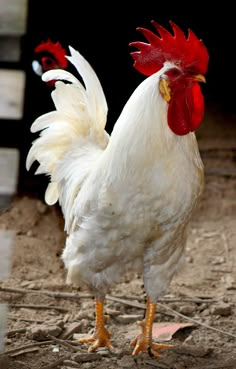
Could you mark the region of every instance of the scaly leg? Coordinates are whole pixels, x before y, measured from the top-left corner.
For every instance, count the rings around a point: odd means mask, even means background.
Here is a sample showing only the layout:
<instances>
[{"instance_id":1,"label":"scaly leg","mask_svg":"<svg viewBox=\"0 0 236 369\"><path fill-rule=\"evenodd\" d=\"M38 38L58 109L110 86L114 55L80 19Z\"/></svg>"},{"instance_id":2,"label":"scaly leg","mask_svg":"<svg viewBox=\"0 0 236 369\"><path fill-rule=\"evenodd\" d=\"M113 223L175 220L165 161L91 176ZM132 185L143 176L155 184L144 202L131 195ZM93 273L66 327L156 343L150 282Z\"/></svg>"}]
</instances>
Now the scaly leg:
<instances>
[{"instance_id":1,"label":"scaly leg","mask_svg":"<svg viewBox=\"0 0 236 369\"><path fill-rule=\"evenodd\" d=\"M149 298L147 299L145 320L143 322L139 322L137 323L141 326L142 330L141 334L133 340L131 341L131 345L135 346L132 355L137 355L141 352L145 352L160 359L161 355L157 352L157 350L166 349L172 347L172 345L163 344L159 344L152 342L152 329L154 317L155 316L156 304L151 302Z\"/></svg>"},{"instance_id":2,"label":"scaly leg","mask_svg":"<svg viewBox=\"0 0 236 369\"><path fill-rule=\"evenodd\" d=\"M110 349L114 348L113 347L109 340L110 336L110 334L106 328L105 329L104 320L104 299L100 300L96 299L96 313L95 330L94 334L90 337L86 338L82 338L78 341L81 343L86 343L95 342L89 347L88 352L95 351L97 348L102 347L107 347Z\"/></svg>"}]
</instances>

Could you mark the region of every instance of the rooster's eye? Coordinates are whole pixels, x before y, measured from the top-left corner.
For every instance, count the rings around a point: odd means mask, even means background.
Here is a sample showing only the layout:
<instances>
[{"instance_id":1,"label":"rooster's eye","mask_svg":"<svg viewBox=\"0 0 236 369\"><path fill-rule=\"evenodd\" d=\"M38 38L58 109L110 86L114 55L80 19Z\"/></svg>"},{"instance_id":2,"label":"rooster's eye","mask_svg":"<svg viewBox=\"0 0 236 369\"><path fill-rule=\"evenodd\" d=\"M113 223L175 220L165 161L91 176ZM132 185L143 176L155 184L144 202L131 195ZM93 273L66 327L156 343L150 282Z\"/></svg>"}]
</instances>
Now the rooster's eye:
<instances>
[{"instance_id":1,"label":"rooster's eye","mask_svg":"<svg viewBox=\"0 0 236 369\"><path fill-rule=\"evenodd\" d=\"M53 64L53 63L52 59L48 58L46 59L45 60L45 65L50 66Z\"/></svg>"},{"instance_id":2,"label":"rooster's eye","mask_svg":"<svg viewBox=\"0 0 236 369\"><path fill-rule=\"evenodd\" d=\"M180 76L181 74L180 70L176 68L174 68L169 70L165 73L167 74L169 78L176 78Z\"/></svg>"},{"instance_id":3,"label":"rooster's eye","mask_svg":"<svg viewBox=\"0 0 236 369\"><path fill-rule=\"evenodd\" d=\"M41 60L42 66L44 71L50 70L51 69L55 69L57 65L56 61L52 58L47 56L48 57L43 57Z\"/></svg>"}]
</instances>

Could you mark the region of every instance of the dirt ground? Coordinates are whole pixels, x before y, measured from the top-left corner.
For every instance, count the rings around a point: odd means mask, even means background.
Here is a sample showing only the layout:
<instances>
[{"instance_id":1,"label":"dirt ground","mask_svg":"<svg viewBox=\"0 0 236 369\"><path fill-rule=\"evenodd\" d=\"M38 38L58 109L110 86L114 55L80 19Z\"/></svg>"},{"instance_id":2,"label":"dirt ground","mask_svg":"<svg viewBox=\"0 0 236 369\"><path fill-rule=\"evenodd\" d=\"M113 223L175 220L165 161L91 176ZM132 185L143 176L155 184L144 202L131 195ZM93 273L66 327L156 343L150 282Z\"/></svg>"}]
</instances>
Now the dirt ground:
<instances>
[{"instance_id":1,"label":"dirt ground","mask_svg":"<svg viewBox=\"0 0 236 369\"><path fill-rule=\"evenodd\" d=\"M0 214L0 230L15 230L15 237L10 278L0 282L1 303L8 303L8 317L5 341L5 352L0 355L0 369L48 369L53 368L70 369L74 368L93 369L116 368L163 369L236 369L236 361L236 221L236 116L221 114L214 108L209 108L197 135L202 158L205 165L205 191L192 219L186 251L186 261L179 273L174 278L167 293L158 304L155 323L190 323L188 327L177 329L168 342L174 346L162 352L163 357L158 360L142 353L134 360L130 340L138 330L137 321L143 319L145 298L141 277L135 276L125 279L112 290L106 301L107 326L112 336L113 352L104 349L88 354L86 345L76 346L72 341L92 329L94 325L94 301L90 292L65 285L65 271L60 258L64 242L63 220L59 207L47 207L42 199L24 193L16 197L9 208Z\"/></svg>"}]
</instances>

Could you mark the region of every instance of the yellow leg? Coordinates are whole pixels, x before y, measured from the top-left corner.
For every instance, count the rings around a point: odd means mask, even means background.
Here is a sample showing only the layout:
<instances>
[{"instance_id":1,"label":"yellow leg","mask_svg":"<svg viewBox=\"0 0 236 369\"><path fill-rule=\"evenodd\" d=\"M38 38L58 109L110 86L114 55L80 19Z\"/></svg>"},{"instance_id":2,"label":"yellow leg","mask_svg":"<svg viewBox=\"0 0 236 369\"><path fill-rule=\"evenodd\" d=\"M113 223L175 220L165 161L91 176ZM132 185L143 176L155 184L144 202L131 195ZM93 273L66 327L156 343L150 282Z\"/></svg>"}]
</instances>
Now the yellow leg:
<instances>
[{"instance_id":1,"label":"yellow leg","mask_svg":"<svg viewBox=\"0 0 236 369\"><path fill-rule=\"evenodd\" d=\"M156 304L151 302L149 298L147 299L145 320L142 322L137 323L141 326L142 330L141 334L133 340L131 341L131 345L135 346L135 347L132 354L137 356L140 352L144 352L156 357L156 358L160 358L162 356L156 351L159 350L164 349L172 347L172 345L163 344L159 344L152 342L152 329L154 317L155 316Z\"/></svg>"},{"instance_id":2,"label":"yellow leg","mask_svg":"<svg viewBox=\"0 0 236 369\"><path fill-rule=\"evenodd\" d=\"M96 314L95 329L94 333L91 337L85 338L83 338L78 341L81 343L88 343L93 342L93 344L89 347L88 352L95 351L95 350L100 347L107 347L110 349L114 348L113 347L109 340L110 336L110 334L106 328L105 329L104 320L104 299L100 300L96 299Z\"/></svg>"}]
</instances>

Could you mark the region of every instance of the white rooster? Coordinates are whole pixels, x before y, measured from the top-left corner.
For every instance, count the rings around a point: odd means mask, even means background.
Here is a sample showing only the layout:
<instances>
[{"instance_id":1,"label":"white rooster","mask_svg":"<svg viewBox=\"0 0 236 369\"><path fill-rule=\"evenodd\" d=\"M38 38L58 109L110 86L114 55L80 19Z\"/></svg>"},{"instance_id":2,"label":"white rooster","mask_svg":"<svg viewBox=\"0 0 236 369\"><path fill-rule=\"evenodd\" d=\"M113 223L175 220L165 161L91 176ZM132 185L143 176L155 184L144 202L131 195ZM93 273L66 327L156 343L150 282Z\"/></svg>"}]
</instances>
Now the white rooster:
<instances>
[{"instance_id":1,"label":"white rooster","mask_svg":"<svg viewBox=\"0 0 236 369\"><path fill-rule=\"evenodd\" d=\"M165 293L178 266L186 244L186 227L204 186L204 172L194 131L203 119L204 101L199 82L205 82L209 56L204 44L190 29L187 38L177 25L170 21L173 34L152 20L158 35L144 28L138 28L150 43L134 42L129 45L138 48L132 54L135 68L148 77L140 84L129 99L119 117L110 136L105 130L107 114L107 103L98 78L90 65L79 52L69 47L71 55L67 57L83 79L84 85L75 76L64 70L48 70L42 77L44 81L57 80L52 96L56 110L43 115L36 119L31 128L32 133L41 131L40 136L34 141L28 154L26 166L28 171L35 160L40 164L36 173L49 175L50 181L45 196L46 203L52 205L59 201L64 215L67 238L62 257L68 272L67 277L68 282L86 284L94 293L96 304L96 318L94 334L80 342L91 342L90 351L102 346L112 347L110 336L104 322L104 303L106 295L114 284L119 282L126 272L133 271L143 273L147 302L145 319L141 324L142 332L133 341L133 356L145 351L160 358L158 350L169 346L156 344L152 340L152 327L158 298Z\"/></svg>"}]
</instances>

